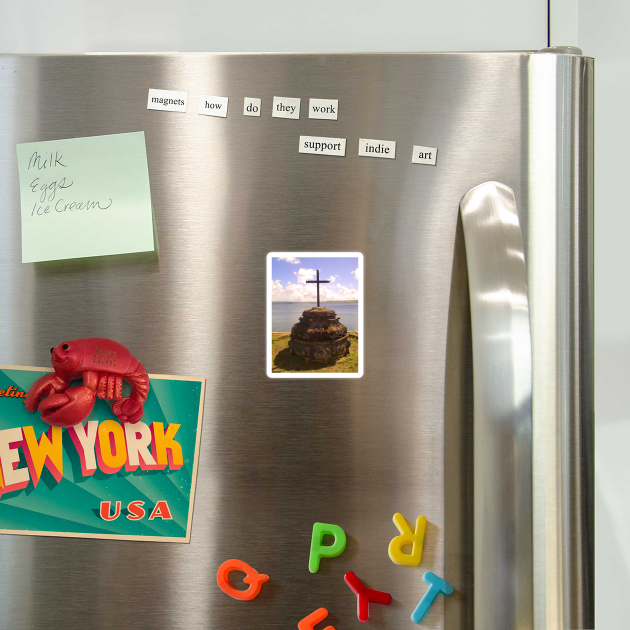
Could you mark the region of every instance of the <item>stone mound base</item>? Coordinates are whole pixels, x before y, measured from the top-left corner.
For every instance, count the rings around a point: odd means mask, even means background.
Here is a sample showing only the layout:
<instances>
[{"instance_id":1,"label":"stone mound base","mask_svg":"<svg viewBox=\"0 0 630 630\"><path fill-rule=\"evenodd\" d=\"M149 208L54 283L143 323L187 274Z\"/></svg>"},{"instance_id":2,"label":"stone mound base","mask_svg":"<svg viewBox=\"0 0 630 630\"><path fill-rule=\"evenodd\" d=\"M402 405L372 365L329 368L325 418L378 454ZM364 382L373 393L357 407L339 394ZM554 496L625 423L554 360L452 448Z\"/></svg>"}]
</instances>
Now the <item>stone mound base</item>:
<instances>
[{"instance_id":1,"label":"stone mound base","mask_svg":"<svg viewBox=\"0 0 630 630\"><path fill-rule=\"evenodd\" d=\"M351 344L349 335L346 335L339 339L331 341L308 341L291 339L288 344L290 351L294 354L302 357L307 363L312 362L324 363L333 362L347 355Z\"/></svg>"},{"instance_id":2,"label":"stone mound base","mask_svg":"<svg viewBox=\"0 0 630 630\"><path fill-rule=\"evenodd\" d=\"M300 321L292 327L291 338L288 344L290 351L294 354L303 358L307 362L314 362L323 363L334 362L338 359L348 354L351 343L346 326L341 323L334 310L326 308L318 307L304 311Z\"/></svg>"}]
</instances>

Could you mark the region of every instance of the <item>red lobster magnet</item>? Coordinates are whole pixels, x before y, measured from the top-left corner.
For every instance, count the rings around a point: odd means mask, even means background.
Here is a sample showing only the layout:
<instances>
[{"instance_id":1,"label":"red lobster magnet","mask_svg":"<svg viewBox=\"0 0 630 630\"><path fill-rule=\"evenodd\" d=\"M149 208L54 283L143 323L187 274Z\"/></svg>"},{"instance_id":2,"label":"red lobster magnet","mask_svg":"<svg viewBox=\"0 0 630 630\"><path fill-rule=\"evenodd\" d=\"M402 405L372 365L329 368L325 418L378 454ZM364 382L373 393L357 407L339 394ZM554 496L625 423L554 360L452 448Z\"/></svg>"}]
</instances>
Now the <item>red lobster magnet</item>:
<instances>
[{"instance_id":1,"label":"red lobster magnet","mask_svg":"<svg viewBox=\"0 0 630 630\"><path fill-rule=\"evenodd\" d=\"M29 389L26 399L26 409L31 412L37 408L45 422L54 426L69 427L83 422L92 410L96 397L114 401L111 409L121 422L137 423L143 415L143 405L149 392L149 378L142 364L121 344L105 338L87 338L66 341L51 349L51 361L54 372L38 379ZM122 390L123 378L131 385L131 395L123 399ZM70 381L81 377L84 384L70 388Z\"/></svg>"}]
</instances>

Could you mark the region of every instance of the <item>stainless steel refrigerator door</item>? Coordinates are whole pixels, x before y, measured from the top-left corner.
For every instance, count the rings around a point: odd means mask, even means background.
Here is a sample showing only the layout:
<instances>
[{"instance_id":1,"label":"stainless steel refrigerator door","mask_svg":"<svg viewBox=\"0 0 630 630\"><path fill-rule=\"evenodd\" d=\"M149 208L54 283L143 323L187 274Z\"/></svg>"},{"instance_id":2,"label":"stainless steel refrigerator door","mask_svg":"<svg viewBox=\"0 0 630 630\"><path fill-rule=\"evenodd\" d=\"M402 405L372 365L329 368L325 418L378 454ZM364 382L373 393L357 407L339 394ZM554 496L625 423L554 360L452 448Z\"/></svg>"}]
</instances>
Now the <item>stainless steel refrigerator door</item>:
<instances>
[{"instance_id":1,"label":"stainless steel refrigerator door","mask_svg":"<svg viewBox=\"0 0 630 630\"><path fill-rule=\"evenodd\" d=\"M206 376L206 402L191 543L186 545L0 536L2 624L12 628L289 628L321 605L330 610L329 622L339 629L356 624L356 599L343 582L343 572L353 570L372 587L393 593L392 606L372 606L370 623L377 628L402 628L424 592L423 571L432 570L456 586L452 598L436 600L422 627L465 628L473 626L472 357L466 270L458 215L461 196L479 183L495 179L513 188L521 217L526 254L534 256L542 241L531 220L540 185L533 177L536 123L532 123L532 55L526 53L349 55L176 55L2 56L0 71L0 362L42 366L51 345L64 338L105 335L126 344L151 372ZM157 237L158 253L21 265L19 198L15 143L145 130ZM270 251L361 251L365 266L365 376L346 380L271 380L265 370L265 256ZM429 518L422 565L416 570L394 565L387 556L387 544L397 533L391 521L394 512ZM229 557L241 557L272 578L255 602L232 601L216 587L216 569ZM312 576L307 567L311 527L315 520L339 524L348 534L347 552ZM270 109L273 95L301 97L304 111L308 97L339 98L339 121L272 119ZM583 98L575 115L587 109L580 160L588 162L590 59L549 53L536 63L555 75L558 65L573 69L569 79ZM150 87L189 91L188 114L146 111L147 92ZM347 137L346 158L298 155L299 135ZM578 290L588 292L589 263L578 268L571 243L545 243L545 255L578 272ZM395 161L357 157L358 137L398 141ZM200 94L228 95L231 105L227 119L196 115ZM439 147L436 167L411 164L412 144ZM588 235L588 198L572 214L577 239ZM261 118L241 116L244 96L263 98ZM588 322L575 322L584 351L579 360L588 360ZM582 366L570 363L572 384ZM536 328L532 328L536 385ZM586 179L577 191L588 196ZM588 391L588 374L579 384Z\"/></svg>"}]
</instances>

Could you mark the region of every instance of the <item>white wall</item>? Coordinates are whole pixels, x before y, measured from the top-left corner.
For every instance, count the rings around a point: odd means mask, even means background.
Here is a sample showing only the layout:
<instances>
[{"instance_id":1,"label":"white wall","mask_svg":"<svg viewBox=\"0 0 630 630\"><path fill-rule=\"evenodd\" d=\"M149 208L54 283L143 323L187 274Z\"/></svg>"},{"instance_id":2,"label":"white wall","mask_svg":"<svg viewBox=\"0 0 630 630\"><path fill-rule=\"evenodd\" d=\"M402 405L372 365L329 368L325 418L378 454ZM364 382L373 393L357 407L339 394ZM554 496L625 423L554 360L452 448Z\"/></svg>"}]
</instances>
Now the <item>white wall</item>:
<instances>
[{"instance_id":1,"label":"white wall","mask_svg":"<svg viewBox=\"0 0 630 630\"><path fill-rule=\"evenodd\" d=\"M318 0L0 0L0 52L39 52L201 51L291 51L302 52L536 49L547 46L547 0Z\"/></svg>"},{"instance_id":2,"label":"white wall","mask_svg":"<svg viewBox=\"0 0 630 630\"><path fill-rule=\"evenodd\" d=\"M627 152L630 141L630 48L627 42L630 34L630 3L626 0L579 0L578 41L584 53L595 57L595 377L596 449L596 628L628 628L630 581L630 298L627 257L629 249L630 215L628 196L623 187L628 180L630 168Z\"/></svg>"}]
</instances>

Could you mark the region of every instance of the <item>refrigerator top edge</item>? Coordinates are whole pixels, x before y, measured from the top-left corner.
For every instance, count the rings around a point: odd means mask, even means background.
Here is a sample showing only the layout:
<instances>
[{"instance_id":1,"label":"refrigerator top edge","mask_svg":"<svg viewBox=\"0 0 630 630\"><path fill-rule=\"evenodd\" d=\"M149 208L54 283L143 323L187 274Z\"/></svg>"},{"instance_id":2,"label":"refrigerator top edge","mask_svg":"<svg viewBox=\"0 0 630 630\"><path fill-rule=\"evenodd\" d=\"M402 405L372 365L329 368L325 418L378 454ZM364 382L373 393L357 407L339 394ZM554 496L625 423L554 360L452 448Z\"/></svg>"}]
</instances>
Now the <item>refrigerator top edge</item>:
<instances>
[{"instance_id":1,"label":"refrigerator top edge","mask_svg":"<svg viewBox=\"0 0 630 630\"><path fill-rule=\"evenodd\" d=\"M343 57L380 57L384 56L399 57L456 56L491 56L553 54L594 59L591 56L562 50L542 49L538 50L452 51L407 51L403 52L395 51L390 52L384 51L375 52L371 51L341 52L281 52L249 51L245 52L233 51L191 51L117 51L113 52L103 51L76 53L15 53L8 51L0 53L0 57L18 57L65 58L89 56L93 57L122 56L145 57L206 57L210 56L223 57L242 57L253 56L280 57L320 57L324 56Z\"/></svg>"}]
</instances>

